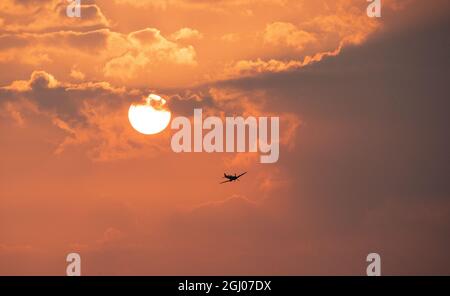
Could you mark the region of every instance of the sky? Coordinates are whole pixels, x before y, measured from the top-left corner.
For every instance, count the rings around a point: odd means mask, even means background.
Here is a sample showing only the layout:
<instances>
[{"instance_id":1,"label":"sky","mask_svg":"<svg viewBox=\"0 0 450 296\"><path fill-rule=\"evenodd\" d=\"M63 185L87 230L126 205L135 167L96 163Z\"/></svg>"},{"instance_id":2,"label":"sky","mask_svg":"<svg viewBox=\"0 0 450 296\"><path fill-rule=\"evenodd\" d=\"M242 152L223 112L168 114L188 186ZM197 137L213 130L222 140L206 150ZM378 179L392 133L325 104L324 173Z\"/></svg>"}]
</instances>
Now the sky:
<instances>
[{"instance_id":1,"label":"sky","mask_svg":"<svg viewBox=\"0 0 450 296\"><path fill-rule=\"evenodd\" d=\"M0 275L65 275L67 253L80 253L83 275L365 275L368 253L379 253L383 275L450 275L450 184L448 127L450 123L448 93L450 38L450 5L448 1L383 0L381 18L369 18L366 13L368 2L363 0L96 0L82 0L81 18L68 18L65 0L1 0L0 9ZM170 143L174 131L169 128L156 135L140 135L129 123L128 108L153 93L165 98L172 116L192 117L194 108L201 108L206 116L276 116L280 118L280 158L275 164L260 164L258 153L173 153ZM240 182L221 185L223 173L247 172Z\"/></svg>"}]
</instances>

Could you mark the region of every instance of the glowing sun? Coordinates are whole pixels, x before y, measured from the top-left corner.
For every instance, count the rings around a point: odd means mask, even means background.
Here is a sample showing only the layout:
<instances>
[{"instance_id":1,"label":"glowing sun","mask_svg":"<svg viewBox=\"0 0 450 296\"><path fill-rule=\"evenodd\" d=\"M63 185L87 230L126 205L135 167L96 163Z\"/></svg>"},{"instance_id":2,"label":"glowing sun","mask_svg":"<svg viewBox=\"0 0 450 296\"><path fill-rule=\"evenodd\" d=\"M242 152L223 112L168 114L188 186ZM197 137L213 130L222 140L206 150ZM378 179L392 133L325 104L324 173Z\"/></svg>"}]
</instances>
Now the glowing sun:
<instances>
[{"instance_id":1,"label":"glowing sun","mask_svg":"<svg viewBox=\"0 0 450 296\"><path fill-rule=\"evenodd\" d=\"M139 132L147 135L156 134L162 131L166 128L169 123L171 118L171 114L166 107L166 100L154 94L150 94L146 99L144 103L138 104L132 104L129 109L128 116L130 122L133 128Z\"/></svg>"}]
</instances>

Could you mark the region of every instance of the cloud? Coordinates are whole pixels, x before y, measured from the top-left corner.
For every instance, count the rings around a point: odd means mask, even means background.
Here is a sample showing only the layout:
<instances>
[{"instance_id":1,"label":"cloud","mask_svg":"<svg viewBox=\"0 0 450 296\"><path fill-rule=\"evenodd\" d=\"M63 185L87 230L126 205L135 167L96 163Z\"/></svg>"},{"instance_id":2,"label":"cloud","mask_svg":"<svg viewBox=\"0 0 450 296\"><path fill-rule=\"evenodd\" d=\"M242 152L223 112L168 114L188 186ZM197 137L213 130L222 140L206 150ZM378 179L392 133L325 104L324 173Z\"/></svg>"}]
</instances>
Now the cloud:
<instances>
[{"instance_id":1,"label":"cloud","mask_svg":"<svg viewBox=\"0 0 450 296\"><path fill-rule=\"evenodd\" d=\"M93 53L100 55L100 57L106 58L108 54L114 54L114 48L109 47L110 44L120 38L120 36L106 29L84 32L66 31L62 31L47 33L11 33L0 35L0 40L3 41L3 49L0 53L0 62L9 62L13 61L20 64L29 64L34 66L43 65L47 65L53 62L60 62L76 60L86 60ZM121 49L116 46L119 51Z\"/></svg>"},{"instance_id":2,"label":"cloud","mask_svg":"<svg viewBox=\"0 0 450 296\"><path fill-rule=\"evenodd\" d=\"M79 82L71 83L59 81L52 75L44 71L34 71L29 80L17 80L6 86L0 88L0 105L5 113L18 124L23 126L32 114L46 117L55 127L64 132L65 136L55 148L54 152L58 155L72 148L80 148L87 149L89 157L96 161L107 161L139 157L151 157L168 151L171 147L165 142L171 134L167 131L154 137L152 142L147 141L145 137L135 132L131 127L126 116L130 104L140 100L148 95L146 89L137 89L117 88L106 82ZM196 90L183 96L177 93L164 95L169 100L169 107L175 116L182 115L189 117L193 116L192 110L197 107L204 109L204 116L217 116L224 117L230 114L239 114L243 116L277 116L281 118L281 125L287 127L282 129L280 142L281 146L291 150L295 145L295 141L300 125L300 119L294 114L286 111L274 113L269 110L272 103L269 97L263 92L244 92L233 88L215 87L210 87L203 91Z\"/></svg>"},{"instance_id":3,"label":"cloud","mask_svg":"<svg viewBox=\"0 0 450 296\"><path fill-rule=\"evenodd\" d=\"M65 5L57 1L33 2L19 2L8 0L2 4L6 14L2 18L5 28L0 35L0 63L9 64L14 63L22 74L39 68L58 75L65 80L71 79L73 65L77 64L77 70L85 75L83 80L95 79L119 85L124 84L140 87L172 88L199 85L225 79L233 79L268 73L289 71L303 67L311 62L320 61L323 56L339 54L342 48L363 44L374 32L384 29L386 23L393 27L394 11L411 9L414 5L396 5L391 1L385 2L382 20L368 18L365 12L367 3L356 0L341 0L323 5L316 1L269 0L265 1L217 1L213 7L204 1L175 0L171 1L122 1L94 3L90 1L84 2L82 19L72 19L64 15ZM166 26L164 20L174 18L181 13L187 14L195 12L202 21L194 22L188 18L183 23L183 27ZM162 17L152 18L151 27L143 28L138 25L144 23L147 16L141 11L156 8ZM125 13L134 13L137 19L136 25L125 22L121 16L112 12L118 4ZM291 12L302 17L294 19L287 17ZM3 78L15 79L8 73L2 73ZM42 17L32 17L39 11ZM230 17L235 21L228 24Z\"/></svg>"},{"instance_id":4,"label":"cloud","mask_svg":"<svg viewBox=\"0 0 450 296\"><path fill-rule=\"evenodd\" d=\"M70 77L74 78L76 80L84 80L86 76L85 75L84 73L78 70L74 67L75 68L72 68L70 73Z\"/></svg>"},{"instance_id":5,"label":"cloud","mask_svg":"<svg viewBox=\"0 0 450 296\"><path fill-rule=\"evenodd\" d=\"M270 45L284 45L288 47L292 47L298 50L302 50L307 43L317 42L316 37L312 34L303 30L297 28L294 24L285 22L275 22L267 25L264 34L264 42Z\"/></svg>"},{"instance_id":6,"label":"cloud","mask_svg":"<svg viewBox=\"0 0 450 296\"><path fill-rule=\"evenodd\" d=\"M177 31L170 36L170 38L176 41L182 40L195 39L202 39L203 37L203 35L197 30L185 27Z\"/></svg>"},{"instance_id":7,"label":"cloud","mask_svg":"<svg viewBox=\"0 0 450 296\"><path fill-rule=\"evenodd\" d=\"M221 19L236 11L244 11L252 6L252 14L243 16L236 15L236 22L225 28L221 25L212 29L204 22L199 22L194 29L187 25L171 34L163 34L159 28L161 24L155 18L155 25L148 28L122 28L123 24L117 21L113 27L98 5L92 2L84 2L83 18L77 19L68 18L64 13L65 5L57 1L47 1L37 6L35 2L19 3L9 0L3 4L6 12L12 15L17 10L22 11L16 17L4 17L5 29L0 35L1 43L0 62L18 64L29 71L37 67L53 73L65 71L63 79L71 79L73 64L77 64L78 71L83 73L85 79L105 80L117 84L125 83L136 86L169 87L190 86L218 80L250 75L256 75L267 72L280 72L303 66L303 61L309 57L315 57L328 52L335 52L339 47L360 42L378 27L376 22L366 17L361 5L355 5L355 1L343 1L338 5L331 5L325 9L320 9L318 14L311 14L310 10L316 8L314 2L308 1L301 5L297 2L288 0L246 1L218 1L213 10L220 11ZM164 7L169 19L175 9L206 7L206 1L150 1L137 3L141 7ZM299 10L303 5L307 7L298 23L283 21L285 11ZM244 21L249 26L243 30L235 24ZM111 4L103 4L103 9L110 14ZM135 5L135 2L120 1L115 3ZM268 10L274 15L268 19L264 17ZM42 16L33 18L38 9ZM236 40L244 41L236 47ZM215 18L208 12L207 18ZM195 47L188 43L195 42ZM218 19L219 24L224 20Z\"/></svg>"},{"instance_id":8,"label":"cloud","mask_svg":"<svg viewBox=\"0 0 450 296\"><path fill-rule=\"evenodd\" d=\"M318 62L327 57L337 56L342 50L342 43L336 50L318 53L311 56L307 56L302 60L293 60L285 61L273 59L266 61L261 59L253 60L241 60L233 64L229 64L225 69L224 74L222 77L223 80L231 79L235 79L267 73L275 73L291 71Z\"/></svg>"},{"instance_id":9,"label":"cloud","mask_svg":"<svg viewBox=\"0 0 450 296\"><path fill-rule=\"evenodd\" d=\"M2 32L53 32L61 30L72 30L85 31L106 28L110 26L109 22L100 9L99 6L93 3L95 1L82 1L81 12L83 17L74 19L67 17L66 12L67 5L63 2L58 0L32 1L26 1L4 0L0 5L3 15L3 25L0 30Z\"/></svg>"},{"instance_id":10,"label":"cloud","mask_svg":"<svg viewBox=\"0 0 450 296\"><path fill-rule=\"evenodd\" d=\"M138 31L128 34L127 39L128 50L123 55L113 58L106 63L103 70L106 77L118 78L122 80L131 80L143 75L150 75L156 78L164 73L166 73L167 69L172 69L171 65L189 66L189 67L197 65L195 49L190 45L186 46L182 46L169 40L162 36L159 30L152 28L148 28L143 30Z\"/></svg>"},{"instance_id":11,"label":"cloud","mask_svg":"<svg viewBox=\"0 0 450 296\"><path fill-rule=\"evenodd\" d=\"M17 106L16 106L10 102L6 102L4 105L4 109L7 114L11 117L16 124L22 127L25 125L25 121L22 114Z\"/></svg>"},{"instance_id":12,"label":"cloud","mask_svg":"<svg viewBox=\"0 0 450 296\"><path fill-rule=\"evenodd\" d=\"M223 12L227 9L234 8L250 7L256 3L262 3L272 5L282 6L286 5L290 2L295 3L294 1L290 0L216 0L213 6L209 1L187 0L142 0L137 2L132 0L114 0L115 3L120 4L124 4L132 6L138 8L150 8L160 10L164 10L175 7L180 8L192 10L210 10Z\"/></svg>"},{"instance_id":13,"label":"cloud","mask_svg":"<svg viewBox=\"0 0 450 296\"><path fill-rule=\"evenodd\" d=\"M105 82L91 82L71 84L58 81L50 74L44 71L34 71L29 81L16 81L5 87L0 88L0 102L13 117L20 122L30 114L37 114L48 118L54 126L63 131L66 135L55 149L55 153L60 154L71 146L87 145L91 159L102 161L147 155L151 155L150 151L160 150L158 142L149 143L130 128L126 117L128 105L134 100L140 100L142 93L138 90L128 90L124 88L116 88ZM25 99L27 104L22 103Z\"/></svg>"},{"instance_id":14,"label":"cloud","mask_svg":"<svg viewBox=\"0 0 450 296\"><path fill-rule=\"evenodd\" d=\"M152 8L161 9L163 10L167 8L170 2L174 2L171 0L143 0L139 1L129 0L114 0L115 3L120 4L124 4L133 6L139 8L149 7Z\"/></svg>"},{"instance_id":15,"label":"cloud","mask_svg":"<svg viewBox=\"0 0 450 296\"><path fill-rule=\"evenodd\" d=\"M338 1L336 6L331 5L328 10L313 17L302 21L297 24L278 21L267 24L265 29L260 35L265 44L271 47L271 56L278 56L280 52L284 52L284 58L267 58L243 59L227 64L220 79L232 79L258 75L266 73L274 73L290 71L318 62L327 57L339 55L342 49L348 46L358 45L365 41L369 36L381 28L381 23L366 16L365 11L365 6L357 5L352 1ZM285 51L292 48L293 52Z\"/></svg>"},{"instance_id":16,"label":"cloud","mask_svg":"<svg viewBox=\"0 0 450 296\"><path fill-rule=\"evenodd\" d=\"M82 251L83 274L285 274L365 274L367 253L377 250L382 256L384 274L448 274L449 225L448 138L448 51L446 45L449 18L437 18L449 11L433 3L418 1L400 13L384 9L380 27L365 27L364 1L328 1L283 1L290 4L232 0L218 1L216 6L206 11L197 10L195 19L179 6L168 5L157 17L148 18L148 8L133 8L123 5L117 15L102 1L105 13L114 20L114 28L86 31L36 32L12 32L2 35L1 52L17 52L13 58L2 61L0 97L1 137L0 152L2 167L0 171L2 236L0 247L0 274L64 274L66 254L78 248ZM248 154L231 155L207 154L184 155L166 154L167 134L145 139L130 129L126 116L129 104L146 96L152 91L167 99L173 114L191 116L193 107L203 108L207 115L272 115L281 117L282 149L279 162L272 166L261 165ZM195 41L196 67L173 63L169 72L158 68L148 75L114 83L102 75L105 64L135 48L150 47L158 43L155 31L146 29L132 39L129 35L150 21L163 38L182 49L190 40L175 42L168 37L180 27L171 21L174 14L180 15L179 23L204 33L203 39ZM302 44L301 51L281 33L279 44L264 43L265 28L275 22L285 22L290 29L312 33L319 41ZM190 88L178 83L176 89L162 89L163 80L173 81L180 72L191 80L197 79L191 70L202 75L198 81L212 83ZM250 171L241 182L222 187L218 183L223 171L236 172ZM19 53L32 53L33 43L47 59L25 66ZM221 36L231 32L238 36L239 44L221 40ZM227 69L237 65L229 80L215 81ZM243 10L252 2L252 14L245 17L235 11ZM70 77L72 70L86 74L82 81ZM193 1L193 9L207 6L209 1ZM128 9L133 9L135 22L128 22ZM420 23L413 19L416 12L422 15ZM133 211L122 205L124 201L132 205ZM113 198L121 201L116 205L110 205Z\"/></svg>"}]
</instances>

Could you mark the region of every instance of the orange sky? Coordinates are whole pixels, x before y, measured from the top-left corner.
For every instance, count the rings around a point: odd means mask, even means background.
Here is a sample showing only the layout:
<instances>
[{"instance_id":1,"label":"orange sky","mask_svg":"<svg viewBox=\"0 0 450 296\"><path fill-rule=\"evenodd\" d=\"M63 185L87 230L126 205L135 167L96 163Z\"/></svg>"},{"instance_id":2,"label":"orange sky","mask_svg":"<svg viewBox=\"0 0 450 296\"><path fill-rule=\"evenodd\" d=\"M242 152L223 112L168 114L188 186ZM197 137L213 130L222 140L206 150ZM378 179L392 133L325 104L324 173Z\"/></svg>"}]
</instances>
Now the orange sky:
<instances>
[{"instance_id":1,"label":"orange sky","mask_svg":"<svg viewBox=\"0 0 450 296\"><path fill-rule=\"evenodd\" d=\"M303 274L365 274L367 253L378 252L382 256L383 274L449 274L450 268L448 235L450 228L448 142L449 1L383 0L382 17L374 20L366 15L366 0L319 1L315 0L82 0L82 18L67 18L64 1L51 0L35 1L1 0L0 13L0 275L65 274L65 256L72 251L81 253L83 274L169 275L254 274L288 275ZM128 122L127 114L130 104L141 100L153 92L166 98L173 116L192 116L194 107L211 116L280 116L280 161L275 164L260 164L258 154L173 153L170 148L171 128L151 137L137 133ZM224 172L237 173L249 171L238 183L218 185Z\"/></svg>"}]
</instances>

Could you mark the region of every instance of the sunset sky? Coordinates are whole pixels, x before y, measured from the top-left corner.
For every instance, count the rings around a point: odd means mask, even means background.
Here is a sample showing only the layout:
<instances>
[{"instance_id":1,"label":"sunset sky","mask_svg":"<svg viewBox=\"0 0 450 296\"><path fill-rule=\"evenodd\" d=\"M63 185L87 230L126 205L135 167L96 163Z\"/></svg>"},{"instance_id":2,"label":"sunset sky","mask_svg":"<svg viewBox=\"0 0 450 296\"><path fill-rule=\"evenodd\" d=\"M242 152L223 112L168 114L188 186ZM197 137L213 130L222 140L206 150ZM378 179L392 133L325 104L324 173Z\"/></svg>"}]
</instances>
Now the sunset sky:
<instances>
[{"instance_id":1,"label":"sunset sky","mask_svg":"<svg viewBox=\"0 0 450 296\"><path fill-rule=\"evenodd\" d=\"M0 5L0 275L65 275L67 253L76 252L81 255L83 275L365 275L368 253L380 253L383 275L450 274L450 146L449 133L450 1L382 0L382 18L369 18L365 12L369 1L359 0L82 0L81 19L66 16L67 0L1 0ZM128 107L153 93L165 98L172 116L192 117L194 108L202 108L205 116L276 116L280 118L280 155L278 163L261 165L258 153L173 153L170 143L174 131L169 127L157 135L144 135L133 129L128 118ZM218 185L224 173L247 172L240 182Z\"/></svg>"}]
</instances>

